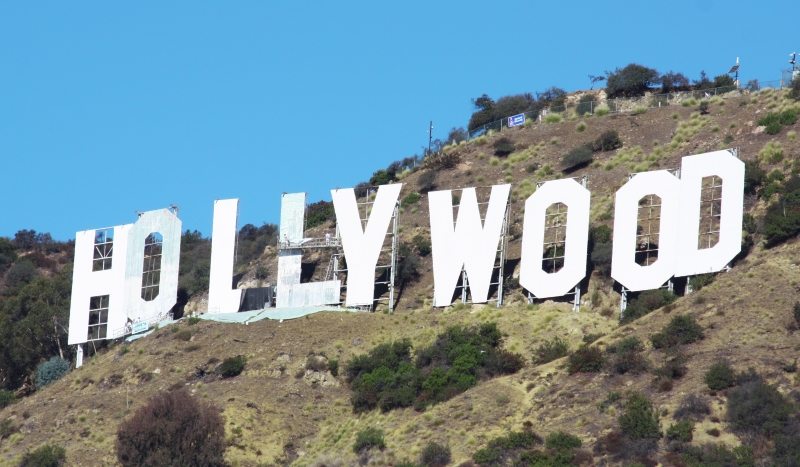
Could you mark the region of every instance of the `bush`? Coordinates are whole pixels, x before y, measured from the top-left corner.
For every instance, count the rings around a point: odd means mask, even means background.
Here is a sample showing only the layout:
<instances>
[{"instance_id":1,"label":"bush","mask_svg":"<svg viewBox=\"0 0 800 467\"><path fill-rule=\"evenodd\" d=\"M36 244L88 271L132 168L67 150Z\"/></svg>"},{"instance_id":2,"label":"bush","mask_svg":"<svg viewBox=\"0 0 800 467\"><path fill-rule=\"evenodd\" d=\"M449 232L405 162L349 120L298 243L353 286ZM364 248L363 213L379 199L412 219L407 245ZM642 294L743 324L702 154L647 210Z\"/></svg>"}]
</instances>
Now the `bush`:
<instances>
[{"instance_id":1,"label":"bush","mask_svg":"<svg viewBox=\"0 0 800 467\"><path fill-rule=\"evenodd\" d=\"M594 151L608 151L616 149L622 147L623 144L616 130L607 130L599 136L597 140L595 140L593 147Z\"/></svg>"},{"instance_id":2,"label":"bush","mask_svg":"<svg viewBox=\"0 0 800 467\"><path fill-rule=\"evenodd\" d=\"M655 310L665 306L675 301L678 297L672 292L665 289L655 289L641 292L637 298L631 300L628 304L622 315L621 323L628 323Z\"/></svg>"},{"instance_id":3,"label":"bush","mask_svg":"<svg viewBox=\"0 0 800 467\"><path fill-rule=\"evenodd\" d=\"M436 177L436 171L430 170L423 173L419 178L417 183L420 193L427 193L435 189L436 187L435 181Z\"/></svg>"},{"instance_id":4,"label":"bush","mask_svg":"<svg viewBox=\"0 0 800 467\"><path fill-rule=\"evenodd\" d=\"M60 446L47 444L31 452L27 452L23 457L19 467L58 467L65 464L66 458L66 450Z\"/></svg>"},{"instance_id":5,"label":"bush","mask_svg":"<svg viewBox=\"0 0 800 467\"><path fill-rule=\"evenodd\" d=\"M508 435L495 438L489 441L486 448L480 449L473 454L473 461L482 466L501 465L508 460L512 460L519 455L524 450L529 449L542 442L541 438L527 428L521 432L510 432ZM519 461L523 461L521 455Z\"/></svg>"},{"instance_id":6,"label":"bush","mask_svg":"<svg viewBox=\"0 0 800 467\"><path fill-rule=\"evenodd\" d=\"M592 156L593 152L591 142L573 149L562 158L561 165L567 171L576 169L589 164L592 160Z\"/></svg>"},{"instance_id":7,"label":"bush","mask_svg":"<svg viewBox=\"0 0 800 467\"><path fill-rule=\"evenodd\" d=\"M557 451L568 450L581 447L582 443L580 439L574 435L568 434L562 431L557 431L559 432L552 433L545 438L545 444L548 449L552 449Z\"/></svg>"},{"instance_id":8,"label":"bush","mask_svg":"<svg viewBox=\"0 0 800 467\"><path fill-rule=\"evenodd\" d=\"M679 345L684 345L692 343L704 338L704 334L701 327L691 315L686 314L675 316L670 322L662 331L651 336L651 341L654 347L658 349L672 347Z\"/></svg>"},{"instance_id":9,"label":"bush","mask_svg":"<svg viewBox=\"0 0 800 467\"><path fill-rule=\"evenodd\" d=\"M606 347L609 353L624 353L633 351L638 352L644 350L644 345L638 337L634 336L629 336L621 340L615 345Z\"/></svg>"},{"instance_id":10,"label":"bush","mask_svg":"<svg viewBox=\"0 0 800 467\"><path fill-rule=\"evenodd\" d=\"M385 443L383 431L376 428L370 427L357 433L356 440L353 446L353 451L358 453L373 448L384 449L386 445Z\"/></svg>"},{"instance_id":11,"label":"bush","mask_svg":"<svg viewBox=\"0 0 800 467\"><path fill-rule=\"evenodd\" d=\"M611 242L595 243L591 252L591 260L593 265L599 272L607 277L610 277L613 243Z\"/></svg>"},{"instance_id":12,"label":"bush","mask_svg":"<svg viewBox=\"0 0 800 467\"><path fill-rule=\"evenodd\" d=\"M605 362L605 358L599 348L585 345L583 345L568 357L567 367L569 374L597 372L601 371Z\"/></svg>"},{"instance_id":13,"label":"bush","mask_svg":"<svg viewBox=\"0 0 800 467\"><path fill-rule=\"evenodd\" d=\"M609 107L605 105L601 105L601 106L596 107L594 114L596 117L600 117L608 115L610 111Z\"/></svg>"},{"instance_id":14,"label":"bush","mask_svg":"<svg viewBox=\"0 0 800 467\"><path fill-rule=\"evenodd\" d=\"M5 279L5 284L9 287L16 287L31 283L33 279L41 275L35 265L30 261L26 259L23 259L12 265L6 274Z\"/></svg>"},{"instance_id":15,"label":"bush","mask_svg":"<svg viewBox=\"0 0 800 467\"><path fill-rule=\"evenodd\" d=\"M800 326L800 302L796 302L794 306L792 311L793 317L797 325Z\"/></svg>"},{"instance_id":16,"label":"bush","mask_svg":"<svg viewBox=\"0 0 800 467\"><path fill-rule=\"evenodd\" d=\"M563 120L561 116L557 113L553 112L549 112L545 117L543 121L544 121L545 124L552 124L561 123Z\"/></svg>"},{"instance_id":17,"label":"bush","mask_svg":"<svg viewBox=\"0 0 800 467\"><path fill-rule=\"evenodd\" d=\"M689 281L689 284L693 292L694 291L700 291L704 287L711 284L713 282L715 275L713 274L701 274L692 277Z\"/></svg>"},{"instance_id":18,"label":"bush","mask_svg":"<svg viewBox=\"0 0 800 467\"><path fill-rule=\"evenodd\" d=\"M504 136L497 139L493 144L494 154L499 157L505 157L512 153L515 149L514 142L509 138Z\"/></svg>"},{"instance_id":19,"label":"bush","mask_svg":"<svg viewBox=\"0 0 800 467\"><path fill-rule=\"evenodd\" d=\"M42 388L56 381L65 375L69 370L70 366L70 362L59 357L54 356L48 361L41 364L37 367L36 373L35 384L37 388Z\"/></svg>"},{"instance_id":20,"label":"bush","mask_svg":"<svg viewBox=\"0 0 800 467\"><path fill-rule=\"evenodd\" d=\"M420 235L417 235L412 238L412 243L416 249L419 254L424 257L429 255L432 250L432 246L429 238L424 237Z\"/></svg>"},{"instance_id":21,"label":"bush","mask_svg":"<svg viewBox=\"0 0 800 467\"><path fill-rule=\"evenodd\" d=\"M624 405L624 413L619 416L618 420L621 429L631 440L646 439L656 439L661 437L661 433L658 415L654 408L652 403L647 397L640 393L632 393Z\"/></svg>"},{"instance_id":22,"label":"bush","mask_svg":"<svg viewBox=\"0 0 800 467\"><path fill-rule=\"evenodd\" d=\"M327 367L328 369L334 377L338 376L339 365L339 361L336 359L329 359L327 363Z\"/></svg>"},{"instance_id":23,"label":"bush","mask_svg":"<svg viewBox=\"0 0 800 467\"><path fill-rule=\"evenodd\" d=\"M725 467L729 466L734 467L755 467L754 454L752 448L742 445L729 450L724 444L716 445L708 443L701 447L695 446L686 446L685 451L681 458L690 467L698 467L715 466Z\"/></svg>"},{"instance_id":24,"label":"bush","mask_svg":"<svg viewBox=\"0 0 800 467\"><path fill-rule=\"evenodd\" d=\"M736 381L735 373L732 367L725 361L720 361L713 364L705 374L704 380L708 387L713 390L722 390L734 386Z\"/></svg>"},{"instance_id":25,"label":"bush","mask_svg":"<svg viewBox=\"0 0 800 467\"><path fill-rule=\"evenodd\" d=\"M569 350L569 345L567 341L558 337L556 337L551 340L546 340L534 349L534 363L538 365L544 364L563 357L567 355Z\"/></svg>"},{"instance_id":26,"label":"bush","mask_svg":"<svg viewBox=\"0 0 800 467\"><path fill-rule=\"evenodd\" d=\"M576 126L576 131L580 133L584 132L587 128L587 126L585 122L579 122Z\"/></svg>"},{"instance_id":27,"label":"bush","mask_svg":"<svg viewBox=\"0 0 800 467\"><path fill-rule=\"evenodd\" d=\"M424 466L433 467L443 467L451 462L451 451L449 446L439 444L434 441L429 441L427 445L422 450L420 454L420 464Z\"/></svg>"},{"instance_id":28,"label":"bush","mask_svg":"<svg viewBox=\"0 0 800 467\"><path fill-rule=\"evenodd\" d=\"M689 394L682 399L677 410L675 411L673 415L676 420L690 419L698 422L703 420L708 415L711 413L711 408L708 402L694 394Z\"/></svg>"},{"instance_id":29,"label":"bush","mask_svg":"<svg viewBox=\"0 0 800 467\"><path fill-rule=\"evenodd\" d=\"M782 128L782 125L778 122L772 122L766 126L765 131L767 134L772 135L778 134Z\"/></svg>"},{"instance_id":30,"label":"bush","mask_svg":"<svg viewBox=\"0 0 800 467\"><path fill-rule=\"evenodd\" d=\"M422 197L417 193L410 193L404 197L401 202L401 207L405 208L417 202Z\"/></svg>"},{"instance_id":31,"label":"bush","mask_svg":"<svg viewBox=\"0 0 800 467\"><path fill-rule=\"evenodd\" d=\"M793 125L797 122L798 112L792 109L787 109L780 114L779 118L779 122L783 125Z\"/></svg>"},{"instance_id":32,"label":"bush","mask_svg":"<svg viewBox=\"0 0 800 467\"><path fill-rule=\"evenodd\" d=\"M13 391L5 390L0 390L0 409L7 407L13 403L17 400L15 395Z\"/></svg>"},{"instance_id":33,"label":"bush","mask_svg":"<svg viewBox=\"0 0 800 467\"><path fill-rule=\"evenodd\" d=\"M197 324L201 321L201 318L197 317L189 317L187 320L187 324L190 326Z\"/></svg>"},{"instance_id":34,"label":"bush","mask_svg":"<svg viewBox=\"0 0 800 467\"><path fill-rule=\"evenodd\" d=\"M323 224L334 219L335 215L334 207L332 202L320 201L308 205L306 215L306 228L309 229Z\"/></svg>"},{"instance_id":35,"label":"bush","mask_svg":"<svg viewBox=\"0 0 800 467\"><path fill-rule=\"evenodd\" d=\"M731 426L738 431L760 434L772 434L780 431L788 420L789 416L796 411L795 406L784 397L775 387L760 381L753 381L733 389L728 393L727 408L727 419Z\"/></svg>"},{"instance_id":36,"label":"bush","mask_svg":"<svg viewBox=\"0 0 800 467\"><path fill-rule=\"evenodd\" d=\"M494 323L486 323L476 327L453 326L442 332L430 346L417 349L415 360L411 356L411 344L408 340L378 345L365 355L356 356L347 363L345 372L353 390L351 401L356 413L379 408L385 412L394 408L413 406L421 411L428 406L448 399L467 390L477 384L479 380L516 372L524 365L521 356L499 349L503 337Z\"/></svg>"},{"instance_id":37,"label":"bush","mask_svg":"<svg viewBox=\"0 0 800 467\"><path fill-rule=\"evenodd\" d=\"M186 330L182 330L175 332L174 337L175 339L187 342L192 339L192 332L189 330L184 329ZM178 328L177 327L173 327L173 331L177 330Z\"/></svg>"},{"instance_id":38,"label":"bush","mask_svg":"<svg viewBox=\"0 0 800 467\"><path fill-rule=\"evenodd\" d=\"M607 72L606 89L606 93L609 98L642 96L653 86L660 84L660 74L654 69L645 67L635 63L632 63L621 69L617 68L612 72Z\"/></svg>"},{"instance_id":39,"label":"bush","mask_svg":"<svg viewBox=\"0 0 800 467\"><path fill-rule=\"evenodd\" d=\"M238 355L238 356L226 358L218 368L218 372L222 377L226 378L238 376L243 370L247 362L246 356Z\"/></svg>"},{"instance_id":40,"label":"bush","mask_svg":"<svg viewBox=\"0 0 800 467\"><path fill-rule=\"evenodd\" d=\"M178 391L159 393L144 406L137 410L130 419L121 423L117 432L116 453L120 464L124 467L160 466L169 465L225 466L224 453L226 446L224 424L218 407L208 404L203 404L189 394L184 388Z\"/></svg>"},{"instance_id":41,"label":"bush","mask_svg":"<svg viewBox=\"0 0 800 467\"><path fill-rule=\"evenodd\" d=\"M650 368L650 363L648 359L639 353L634 351L627 351L615 355L609 362L610 371L611 371L617 374L627 374L625 373L637 374L645 372Z\"/></svg>"},{"instance_id":42,"label":"bush","mask_svg":"<svg viewBox=\"0 0 800 467\"><path fill-rule=\"evenodd\" d=\"M612 229L608 226L604 224L595 226L591 226L589 234L590 238L593 243L608 243L612 241Z\"/></svg>"},{"instance_id":43,"label":"bush","mask_svg":"<svg viewBox=\"0 0 800 467\"><path fill-rule=\"evenodd\" d=\"M690 442L693 438L694 422L690 420L683 420L669 426L666 431L666 439L675 440L684 443Z\"/></svg>"},{"instance_id":44,"label":"bush","mask_svg":"<svg viewBox=\"0 0 800 467\"><path fill-rule=\"evenodd\" d=\"M702 101L700 104L698 109L701 115L707 115L709 112L709 105L708 101Z\"/></svg>"},{"instance_id":45,"label":"bush","mask_svg":"<svg viewBox=\"0 0 800 467\"><path fill-rule=\"evenodd\" d=\"M398 249L398 261L396 267L396 273L395 277L401 287L405 286L409 282L417 278L419 274L420 260L418 255L406 244L402 243Z\"/></svg>"}]
</instances>

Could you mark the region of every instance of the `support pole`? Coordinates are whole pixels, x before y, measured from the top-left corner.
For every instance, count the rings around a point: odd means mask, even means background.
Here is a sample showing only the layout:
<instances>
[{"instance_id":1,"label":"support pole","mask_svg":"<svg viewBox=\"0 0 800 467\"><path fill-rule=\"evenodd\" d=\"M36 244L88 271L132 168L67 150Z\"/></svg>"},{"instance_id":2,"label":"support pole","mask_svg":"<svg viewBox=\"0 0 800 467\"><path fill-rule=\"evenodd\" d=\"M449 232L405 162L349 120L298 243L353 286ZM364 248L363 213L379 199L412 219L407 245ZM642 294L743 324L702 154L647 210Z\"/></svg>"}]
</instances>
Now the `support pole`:
<instances>
[{"instance_id":1,"label":"support pole","mask_svg":"<svg viewBox=\"0 0 800 467\"><path fill-rule=\"evenodd\" d=\"M397 254L398 217L399 213L399 203L396 202L394 209L393 216L392 236L391 245L391 263L389 285L389 308L390 312L394 310L394 292L395 274Z\"/></svg>"},{"instance_id":2,"label":"support pole","mask_svg":"<svg viewBox=\"0 0 800 467\"><path fill-rule=\"evenodd\" d=\"M579 284L575 286L574 297L573 311L578 312L580 311L580 284Z\"/></svg>"}]
</instances>

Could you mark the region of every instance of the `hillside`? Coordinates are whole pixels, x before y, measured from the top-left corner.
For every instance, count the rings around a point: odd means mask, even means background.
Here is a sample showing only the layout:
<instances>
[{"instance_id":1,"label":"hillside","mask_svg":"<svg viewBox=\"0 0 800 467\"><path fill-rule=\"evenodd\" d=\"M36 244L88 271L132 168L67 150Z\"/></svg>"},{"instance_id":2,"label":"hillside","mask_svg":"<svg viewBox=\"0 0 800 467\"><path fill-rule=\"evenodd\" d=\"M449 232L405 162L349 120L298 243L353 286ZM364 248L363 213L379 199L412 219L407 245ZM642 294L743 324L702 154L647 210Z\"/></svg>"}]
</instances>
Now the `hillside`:
<instances>
[{"instance_id":1,"label":"hillside","mask_svg":"<svg viewBox=\"0 0 800 467\"><path fill-rule=\"evenodd\" d=\"M710 390L703 377L712 364L724 358L739 372L752 367L784 396L800 404L800 376L790 367L800 351L800 334L794 332L792 310L800 290L800 245L794 235L765 249L765 214L800 167L796 123L786 124L773 136L756 122L770 112L800 107L782 91L763 91L759 94L711 98L707 114L700 114L697 104L657 108L638 113L567 119L559 123L524 126L446 148L443 155L454 159L453 167L434 169L431 160L401 176L402 194L421 193L418 201L405 205L400 217L401 241L420 263L401 290L395 312L358 313L324 312L285 322L264 320L246 326L184 320L131 343L107 347L61 379L0 411L14 429L2 442L1 465L17 465L22 454L48 442L65 446L69 465L118 465L114 450L116 427L158 392L182 388L221 407L229 444L225 457L234 465L392 465L416 461L428 441L450 445L453 465L472 462L473 455L495 437L530 429L542 437L561 430L578 437L582 443L572 462L581 465L628 465L637 460L644 465L685 465L667 439L661 437L655 449L613 440L623 402L611 402L601 410L597 405L613 392L639 391L652 400L663 430L676 422L675 413L689 394L703 399L711 410L697 419L691 444L723 443L730 448L746 443L763 462L771 455L772 437L736 431L725 410L731 389ZM745 197L745 210L757 220L747 231L753 248L727 272L717 274L710 284L628 324L619 324L619 295L600 270L592 271L578 312L573 312L569 299L529 303L513 280L503 308L479 305L432 309L431 257L418 245L429 238L427 196L421 188L450 189L513 183L508 275L518 275L524 200L541 180L586 175L592 196L591 224L613 226L613 195L631 172L678 168L682 156L738 146L742 160L759 162L776 191L770 199L761 188ZM315 369L315 360L337 359L340 365L382 343L409 338L416 348L433 343L439 333L454 325L470 326L495 321L504 335L504 348L525 357L525 368L514 374L490 379L420 413L412 407L354 414L346 377ZM569 374L563 357L538 366L532 359L538 346L559 336L567 340L572 351L591 341L611 359L608 348L634 335L645 345L638 355L650 361L650 371L620 373L610 370ZM593 153L591 164L565 175L560 168L563 155L610 130L617 130L623 148ZM650 338L683 313L692 316L703 329L704 338L678 347L654 348ZM242 284L270 283L277 268L276 247L268 245L261 256L242 267ZM352 448L357 433L369 426L384 430L387 448L357 455ZM217 361L237 354L249 357L243 374L223 380L210 372ZM324 273L327 259L307 254L307 277L318 281ZM515 149L506 157L494 157L494 142L509 137ZM203 293L191 297L185 312L203 312ZM322 236L333 228L330 220L311 230L309 236ZM652 370L681 367L667 377Z\"/></svg>"}]
</instances>

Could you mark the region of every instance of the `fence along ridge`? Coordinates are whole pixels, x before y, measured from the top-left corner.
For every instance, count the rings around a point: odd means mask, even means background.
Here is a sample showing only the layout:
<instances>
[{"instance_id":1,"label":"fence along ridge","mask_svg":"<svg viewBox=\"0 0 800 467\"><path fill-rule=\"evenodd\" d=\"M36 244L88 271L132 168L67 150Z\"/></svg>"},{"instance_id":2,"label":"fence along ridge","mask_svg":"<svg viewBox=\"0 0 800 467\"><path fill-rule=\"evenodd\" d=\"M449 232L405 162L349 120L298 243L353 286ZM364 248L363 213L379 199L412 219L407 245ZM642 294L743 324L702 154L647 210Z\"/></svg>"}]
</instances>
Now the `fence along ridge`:
<instances>
[{"instance_id":1,"label":"fence along ridge","mask_svg":"<svg viewBox=\"0 0 800 467\"><path fill-rule=\"evenodd\" d=\"M638 107L657 108L681 103L685 100L692 99L699 99L727 95L723 98L740 96L768 88L776 88L781 89L785 87L783 80L766 81L762 83L756 80L756 87L740 88L736 86L727 86L700 90L682 91L671 93L652 94L638 97L609 99L594 101L572 103L545 109L521 112L525 114L526 124L530 121L535 123L539 118L553 113L557 114L566 113L570 109L588 105L590 115L594 115L596 109L602 106L608 107L609 113L617 113L632 112ZM466 140L468 141L481 136L492 130L499 132L508 127L506 123L511 114L467 132ZM736 96L730 96L732 92L737 92ZM641 105L645 102L649 105Z\"/></svg>"}]
</instances>

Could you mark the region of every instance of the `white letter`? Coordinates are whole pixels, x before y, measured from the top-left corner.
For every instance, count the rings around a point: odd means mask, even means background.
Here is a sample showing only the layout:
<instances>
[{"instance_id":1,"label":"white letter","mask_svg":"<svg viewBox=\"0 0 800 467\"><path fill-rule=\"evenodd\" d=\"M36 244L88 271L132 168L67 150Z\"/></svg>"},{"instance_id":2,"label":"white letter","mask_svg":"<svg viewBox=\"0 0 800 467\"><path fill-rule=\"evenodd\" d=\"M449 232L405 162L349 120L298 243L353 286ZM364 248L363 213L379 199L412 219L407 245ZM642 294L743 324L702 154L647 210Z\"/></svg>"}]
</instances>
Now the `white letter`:
<instances>
[{"instance_id":1,"label":"white letter","mask_svg":"<svg viewBox=\"0 0 800 467\"><path fill-rule=\"evenodd\" d=\"M678 252L675 276L686 276L721 271L741 250L741 241L743 210L744 176L744 163L726 150L682 157L681 180L681 197ZM721 210L720 214L719 241L713 248L698 249L702 179L708 176L717 176L722 179Z\"/></svg>"},{"instance_id":2,"label":"white letter","mask_svg":"<svg viewBox=\"0 0 800 467\"><path fill-rule=\"evenodd\" d=\"M331 192L347 265L347 283L346 306L372 305L374 297L375 269L387 231L402 185L403 184L380 185L368 219L366 229L362 228L362 224L353 188L333 190Z\"/></svg>"},{"instance_id":3,"label":"white letter","mask_svg":"<svg viewBox=\"0 0 800 467\"><path fill-rule=\"evenodd\" d=\"M176 302L179 276L180 248L182 223L178 217L167 209L144 212L130 231L127 255L127 264L125 281L126 287L127 318L133 321L139 319L143 321L158 317L163 318ZM148 245L148 258L145 259L146 240L150 234L161 234L161 245L154 244ZM147 275L143 275L145 262L147 260L148 271ZM144 288L149 289L145 291L146 298L142 297Z\"/></svg>"},{"instance_id":4,"label":"white letter","mask_svg":"<svg viewBox=\"0 0 800 467\"><path fill-rule=\"evenodd\" d=\"M544 183L541 187L526 200L521 260L520 284L538 298L547 298L565 295L585 277L587 264L588 234L590 207L590 192L573 179L563 179ZM546 210L551 205L559 202L568 206L566 227L564 267L556 273L547 273L542 268Z\"/></svg>"},{"instance_id":5,"label":"white letter","mask_svg":"<svg viewBox=\"0 0 800 467\"><path fill-rule=\"evenodd\" d=\"M242 291L232 287L233 279L234 253L238 213L238 199L230 199L226 200L215 200L212 233L212 245L210 271L208 310L210 314L223 313L236 313L239 309Z\"/></svg>"},{"instance_id":6,"label":"white letter","mask_svg":"<svg viewBox=\"0 0 800 467\"><path fill-rule=\"evenodd\" d=\"M679 203L680 199L680 180L665 170L637 174L616 193L611 276L626 288L632 291L638 291L659 288L672 277L676 263ZM658 259L650 266L641 266L635 262L636 249L637 221L640 199L647 195L657 195L661 198L660 215L660 231L653 234L658 235Z\"/></svg>"},{"instance_id":7,"label":"white letter","mask_svg":"<svg viewBox=\"0 0 800 467\"><path fill-rule=\"evenodd\" d=\"M462 190L457 220L454 229L453 218L452 191L446 190L429 193L429 205L434 276L434 306L441 307L450 305L451 301L462 267L466 270L473 303L485 303L488 298L491 277L496 257L511 185L492 186L486 218L482 226L475 188L469 188Z\"/></svg>"},{"instance_id":8,"label":"white letter","mask_svg":"<svg viewBox=\"0 0 800 467\"><path fill-rule=\"evenodd\" d=\"M133 223L106 229L89 230L76 233L68 344L78 344L93 340L99 340L110 338L114 330L124 328L126 323L125 296L126 253L128 241L128 235ZM90 304L93 304L92 319L90 324Z\"/></svg>"}]
</instances>

